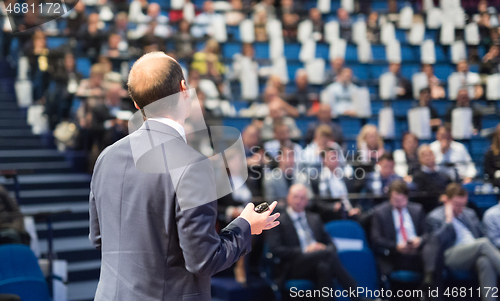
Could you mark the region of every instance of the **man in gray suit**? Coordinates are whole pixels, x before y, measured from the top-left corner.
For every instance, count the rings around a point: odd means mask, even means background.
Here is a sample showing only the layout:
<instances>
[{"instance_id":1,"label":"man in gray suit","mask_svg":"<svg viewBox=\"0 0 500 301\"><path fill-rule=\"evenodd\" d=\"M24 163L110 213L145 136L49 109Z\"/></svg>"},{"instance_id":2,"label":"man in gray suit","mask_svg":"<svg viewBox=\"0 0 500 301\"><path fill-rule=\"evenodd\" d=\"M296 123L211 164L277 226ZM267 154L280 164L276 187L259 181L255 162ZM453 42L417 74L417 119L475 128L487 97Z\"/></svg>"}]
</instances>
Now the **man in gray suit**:
<instances>
[{"instance_id":1,"label":"man in gray suit","mask_svg":"<svg viewBox=\"0 0 500 301\"><path fill-rule=\"evenodd\" d=\"M251 234L258 234L279 224L276 220L278 214L270 215L277 203L272 204L269 211L261 214L254 212L254 204L247 205L239 217L217 234L214 228L217 214L216 187L213 169L209 159L196 151L187 144L184 131L184 122L191 110L191 99L180 66L175 60L161 52L146 54L135 63L130 72L128 85L130 95L145 121L138 130L105 149L97 159L91 183L90 202L90 239L93 245L102 251L101 273L95 300L137 301L178 300L200 301L211 300L210 276L229 267L242 256L251 250ZM137 152L146 152L138 159ZM149 143L152 147L148 152L146 147ZM151 118L151 105L155 108Z\"/></svg>"},{"instance_id":2,"label":"man in gray suit","mask_svg":"<svg viewBox=\"0 0 500 301\"><path fill-rule=\"evenodd\" d=\"M427 218L427 230L436 240L440 245L440 250L444 252L444 265L452 270L472 270L476 269L478 272L480 287L482 288L481 295L482 300L497 300L496 296L487 288L496 287L497 282L497 278L500 274L500 251L495 247L491 243L488 239L483 237L482 226L475 213L472 209L466 207L468 199L467 191L458 183L453 183L448 185L446 192L446 198L444 206L439 207L430 212Z\"/></svg>"}]
</instances>

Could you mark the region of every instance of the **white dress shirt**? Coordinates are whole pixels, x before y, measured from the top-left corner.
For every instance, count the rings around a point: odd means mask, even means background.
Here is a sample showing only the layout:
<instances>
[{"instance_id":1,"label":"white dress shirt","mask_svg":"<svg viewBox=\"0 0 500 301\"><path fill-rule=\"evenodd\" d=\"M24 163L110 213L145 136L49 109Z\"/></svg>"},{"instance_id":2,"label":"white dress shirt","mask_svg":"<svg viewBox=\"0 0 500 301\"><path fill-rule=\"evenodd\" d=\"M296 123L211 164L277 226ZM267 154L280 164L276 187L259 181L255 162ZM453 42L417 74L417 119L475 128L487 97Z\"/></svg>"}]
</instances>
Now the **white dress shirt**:
<instances>
[{"instance_id":1,"label":"white dress shirt","mask_svg":"<svg viewBox=\"0 0 500 301\"><path fill-rule=\"evenodd\" d=\"M407 236L407 240L409 241L413 240L416 236L415 228L411 217L406 207L404 208L403 208L401 212L403 215L403 226L406 232ZM404 241L403 237L401 233L400 217L400 213L398 209L394 208L393 208L392 212L395 228L397 235L397 242L398 244L403 242Z\"/></svg>"},{"instance_id":2,"label":"white dress shirt","mask_svg":"<svg viewBox=\"0 0 500 301\"><path fill-rule=\"evenodd\" d=\"M331 106L332 110L332 116L343 115L347 111L352 110L356 110L352 99L358 88L357 86L351 83L346 86L342 85L340 82L336 82L326 87L326 95L327 97L326 102Z\"/></svg>"},{"instance_id":3,"label":"white dress shirt","mask_svg":"<svg viewBox=\"0 0 500 301\"><path fill-rule=\"evenodd\" d=\"M343 179L344 171L340 167L333 172L328 168L324 167L321 173L320 177L319 190L320 196L324 197L328 197L341 199L343 205L345 210L351 210L353 207L348 198L348 191L345 183ZM335 174L338 170L339 174Z\"/></svg>"},{"instance_id":4,"label":"white dress shirt","mask_svg":"<svg viewBox=\"0 0 500 301\"><path fill-rule=\"evenodd\" d=\"M457 172L461 179L468 177L473 178L475 177L477 172L474 164L467 150L464 145L458 142L454 141L451 142L449 150L444 154L443 154L441 149L441 145L439 141L435 141L430 144L430 149L434 152L436 159L436 164L439 165L445 163L456 163L455 168L452 167L448 168L441 166L442 170L447 172L451 179L455 179L456 178L454 170L456 168Z\"/></svg>"},{"instance_id":5,"label":"white dress shirt","mask_svg":"<svg viewBox=\"0 0 500 301\"><path fill-rule=\"evenodd\" d=\"M167 125L171 127L179 133L186 143L187 143L185 131L183 127L177 122L169 118L163 117L155 117L153 118L148 118L148 120L152 120L160 122Z\"/></svg>"},{"instance_id":6,"label":"white dress shirt","mask_svg":"<svg viewBox=\"0 0 500 301\"><path fill-rule=\"evenodd\" d=\"M474 243L475 239L473 235L467 227L460 221L457 218L453 217L452 223L456 233L455 247L456 245L469 244Z\"/></svg>"}]
</instances>

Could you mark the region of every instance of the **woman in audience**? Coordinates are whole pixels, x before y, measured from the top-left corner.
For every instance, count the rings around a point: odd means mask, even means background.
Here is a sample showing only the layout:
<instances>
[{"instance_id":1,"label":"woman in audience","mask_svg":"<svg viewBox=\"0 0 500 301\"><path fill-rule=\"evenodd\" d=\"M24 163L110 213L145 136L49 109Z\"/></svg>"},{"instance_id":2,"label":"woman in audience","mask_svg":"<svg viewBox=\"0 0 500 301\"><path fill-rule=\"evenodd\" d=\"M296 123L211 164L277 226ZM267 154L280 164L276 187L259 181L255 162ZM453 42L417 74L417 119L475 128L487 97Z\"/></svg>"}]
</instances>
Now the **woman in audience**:
<instances>
[{"instance_id":1,"label":"woman in audience","mask_svg":"<svg viewBox=\"0 0 500 301\"><path fill-rule=\"evenodd\" d=\"M357 138L357 142L358 158L359 161L368 164L375 164L378 160L381 155L385 153L384 147L384 143L382 138L378 132L377 126L370 124L366 124L361 130Z\"/></svg>"},{"instance_id":2,"label":"woman in audience","mask_svg":"<svg viewBox=\"0 0 500 301\"><path fill-rule=\"evenodd\" d=\"M498 124L492 138L492 142L490 148L486 153L484 159L484 170L486 175L488 175L489 179L495 186L500 187L500 124Z\"/></svg>"},{"instance_id":3,"label":"woman in audience","mask_svg":"<svg viewBox=\"0 0 500 301\"><path fill-rule=\"evenodd\" d=\"M419 143L418 139L416 135L408 132L403 135L402 140L402 149L395 150L393 153L394 160L396 165L395 168L395 173L401 177L407 182L411 182L414 172L420 168L417 151Z\"/></svg>"},{"instance_id":4,"label":"woman in audience","mask_svg":"<svg viewBox=\"0 0 500 301\"><path fill-rule=\"evenodd\" d=\"M212 69L216 71L220 74L225 74L225 69L224 65L219 58L220 54L220 50L219 43L214 39L209 39L206 43L205 48L201 51L195 53L193 57L193 61L190 68L197 70L202 77L208 74L210 70L210 63L213 68Z\"/></svg>"}]
</instances>

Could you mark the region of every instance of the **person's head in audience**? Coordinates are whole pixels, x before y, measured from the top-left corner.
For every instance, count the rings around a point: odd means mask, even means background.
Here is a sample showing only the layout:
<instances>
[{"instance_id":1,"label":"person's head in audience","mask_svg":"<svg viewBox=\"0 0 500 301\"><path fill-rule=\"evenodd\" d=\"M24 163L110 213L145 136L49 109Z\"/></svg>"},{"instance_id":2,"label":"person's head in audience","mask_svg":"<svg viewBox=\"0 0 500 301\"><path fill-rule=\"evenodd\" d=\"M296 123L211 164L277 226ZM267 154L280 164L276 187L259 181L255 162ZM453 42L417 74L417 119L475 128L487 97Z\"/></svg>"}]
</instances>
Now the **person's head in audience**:
<instances>
[{"instance_id":1,"label":"person's head in audience","mask_svg":"<svg viewBox=\"0 0 500 301\"><path fill-rule=\"evenodd\" d=\"M430 88L424 88L420 90L419 95L419 103L420 107L425 107L429 106L431 99L431 92Z\"/></svg>"},{"instance_id":2,"label":"person's head in audience","mask_svg":"<svg viewBox=\"0 0 500 301\"><path fill-rule=\"evenodd\" d=\"M447 186L445 193L445 205L449 205L452 207L453 213L455 217L459 216L467 205L468 199L468 195L467 191L461 184L457 183L452 183Z\"/></svg>"},{"instance_id":3,"label":"person's head in audience","mask_svg":"<svg viewBox=\"0 0 500 301\"><path fill-rule=\"evenodd\" d=\"M196 69L191 69L188 73L188 83L190 88L194 88L194 89L198 88L200 80L200 74L198 70Z\"/></svg>"},{"instance_id":4,"label":"person's head in audience","mask_svg":"<svg viewBox=\"0 0 500 301\"><path fill-rule=\"evenodd\" d=\"M492 149L493 154L497 156L500 155L500 124L498 124L495 129L495 131L492 138L491 151Z\"/></svg>"},{"instance_id":5,"label":"person's head in audience","mask_svg":"<svg viewBox=\"0 0 500 301\"><path fill-rule=\"evenodd\" d=\"M45 33L41 30L38 30L33 34L32 39L34 51L35 54L38 54L38 52L44 50L42 49L46 49L46 37Z\"/></svg>"},{"instance_id":6,"label":"person's head in audience","mask_svg":"<svg viewBox=\"0 0 500 301\"><path fill-rule=\"evenodd\" d=\"M469 67L467 61L463 60L459 62L458 61L456 68L457 72L463 73L467 73L469 71Z\"/></svg>"},{"instance_id":7,"label":"person's head in audience","mask_svg":"<svg viewBox=\"0 0 500 301\"><path fill-rule=\"evenodd\" d=\"M88 27L90 30L91 26L95 26L97 27L98 22L99 24L99 14L95 13L91 13L88 17L87 24L89 25Z\"/></svg>"},{"instance_id":8,"label":"person's head in audience","mask_svg":"<svg viewBox=\"0 0 500 301\"><path fill-rule=\"evenodd\" d=\"M363 149L364 144L368 150L373 150L375 151L384 148L384 143L382 138L378 132L378 130L376 126L372 124L367 124L363 126L357 139L358 150Z\"/></svg>"},{"instance_id":9,"label":"person's head in audience","mask_svg":"<svg viewBox=\"0 0 500 301\"><path fill-rule=\"evenodd\" d=\"M398 10L397 1L393 0L388 0L388 10L390 14L394 14L398 13Z\"/></svg>"},{"instance_id":10,"label":"person's head in audience","mask_svg":"<svg viewBox=\"0 0 500 301\"><path fill-rule=\"evenodd\" d=\"M281 0L280 2L282 10L286 12L293 12L293 7L294 5L292 0Z\"/></svg>"},{"instance_id":11,"label":"person's head in audience","mask_svg":"<svg viewBox=\"0 0 500 301\"><path fill-rule=\"evenodd\" d=\"M441 150L443 154L447 152L449 150L452 140L451 130L449 126L440 126L436 134L436 139L440 142Z\"/></svg>"},{"instance_id":12,"label":"person's head in audience","mask_svg":"<svg viewBox=\"0 0 500 301\"><path fill-rule=\"evenodd\" d=\"M317 127L315 131L313 143L314 141L317 145L319 150L323 150L327 149L328 145L332 141L333 137L333 132L331 127L327 125L323 124Z\"/></svg>"},{"instance_id":13,"label":"person's head in audience","mask_svg":"<svg viewBox=\"0 0 500 301\"><path fill-rule=\"evenodd\" d=\"M106 94L105 93L106 99L106 104L112 107L116 107L120 106L121 102L121 97L123 94L123 89L120 83L114 83L107 85Z\"/></svg>"},{"instance_id":14,"label":"person's head in audience","mask_svg":"<svg viewBox=\"0 0 500 301\"><path fill-rule=\"evenodd\" d=\"M335 74L339 75L344 67L345 61L343 58L339 57L337 57L330 61L331 68Z\"/></svg>"},{"instance_id":15,"label":"person's head in audience","mask_svg":"<svg viewBox=\"0 0 500 301\"><path fill-rule=\"evenodd\" d=\"M91 67L90 74L90 83L92 87L102 87L103 82L104 80L104 76L106 72L106 69L104 65L100 64L95 64Z\"/></svg>"},{"instance_id":16,"label":"person's head in audience","mask_svg":"<svg viewBox=\"0 0 500 301\"><path fill-rule=\"evenodd\" d=\"M104 55L100 55L98 58L97 62L103 67L104 71L105 74L113 71L112 68L113 66L111 61L108 57Z\"/></svg>"},{"instance_id":17,"label":"person's head in audience","mask_svg":"<svg viewBox=\"0 0 500 301\"><path fill-rule=\"evenodd\" d=\"M121 36L117 34L111 34L108 39L108 49L111 50L117 50L119 45L121 41Z\"/></svg>"},{"instance_id":18,"label":"person's head in audience","mask_svg":"<svg viewBox=\"0 0 500 301\"><path fill-rule=\"evenodd\" d=\"M430 78L434 76L434 69L432 65L430 64L423 64L422 67L422 72L426 74L428 78Z\"/></svg>"},{"instance_id":19,"label":"person's head in audience","mask_svg":"<svg viewBox=\"0 0 500 301\"><path fill-rule=\"evenodd\" d=\"M296 72L295 77L295 81L297 88L297 90L307 90L308 86L308 77L307 73L305 69L298 69Z\"/></svg>"},{"instance_id":20,"label":"person's head in audience","mask_svg":"<svg viewBox=\"0 0 500 301\"><path fill-rule=\"evenodd\" d=\"M73 72L75 69L76 64L75 63L75 58L73 54L74 53L69 52L65 54L64 59L64 67L66 71Z\"/></svg>"},{"instance_id":21,"label":"person's head in audience","mask_svg":"<svg viewBox=\"0 0 500 301\"><path fill-rule=\"evenodd\" d=\"M400 63L390 63L389 66L389 72L394 73L392 74L398 75L400 73L401 65Z\"/></svg>"},{"instance_id":22,"label":"person's head in audience","mask_svg":"<svg viewBox=\"0 0 500 301\"><path fill-rule=\"evenodd\" d=\"M479 1L478 2L477 9L479 14L483 13L487 13L488 9L488 4L487 0L481 0Z\"/></svg>"},{"instance_id":23,"label":"person's head in audience","mask_svg":"<svg viewBox=\"0 0 500 301\"><path fill-rule=\"evenodd\" d=\"M153 19L155 19L159 16L161 12L161 8L159 4L157 3L151 3L148 5L147 14L147 15Z\"/></svg>"},{"instance_id":24,"label":"person's head in audience","mask_svg":"<svg viewBox=\"0 0 500 301\"><path fill-rule=\"evenodd\" d=\"M331 148L327 148L324 152L321 152L321 158L322 156L324 166L333 172L340 166L339 159L339 152L335 149Z\"/></svg>"},{"instance_id":25,"label":"person's head in audience","mask_svg":"<svg viewBox=\"0 0 500 301\"><path fill-rule=\"evenodd\" d=\"M377 26L378 25L377 21L378 22L379 15L377 11L373 11L369 13L367 24L372 24Z\"/></svg>"},{"instance_id":26,"label":"person's head in audience","mask_svg":"<svg viewBox=\"0 0 500 301\"><path fill-rule=\"evenodd\" d=\"M396 210L401 210L407 207L408 203L409 189L405 181L401 179L397 179L392 182L389 186L388 191L389 201L393 208L398 209Z\"/></svg>"},{"instance_id":27,"label":"person's head in audience","mask_svg":"<svg viewBox=\"0 0 500 301\"><path fill-rule=\"evenodd\" d=\"M487 13L481 13L480 16L480 18L478 22L478 25L484 27L490 27L490 15Z\"/></svg>"},{"instance_id":28,"label":"person's head in audience","mask_svg":"<svg viewBox=\"0 0 500 301\"><path fill-rule=\"evenodd\" d=\"M267 81L267 86L270 86L275 87L279 95L285 92L285 88L281 80L280 76L276 74L271 74L273 75L270 75Z\"/></svg>"},{"instance_id":29,"label":"person's head in audience","mask_svg":"<svg viewBox=\"0 0 500 301\"><path fill-rule=\"evenodd\" d=\"M242 11L243 9L243 4L241 0L233 0L229 1L231 2L231 10L234 11Z\"/></svg>"},{"instance_id":30,"label":"person's head in audience","mask_svg":"<svg viewBox=\"0 0 500 301\"><path fill-rule=\"evenodd\" d=\"M220 46L216 39L208 39L205 45L205 52L208 53L213 54L218 56L220 53Z\"/></svg>"},{"instance_id":31,"label":"person's head in audience","mask_svg":"<svg viewBox=\"0 0 500 301\"><path fill-rule=\"evenodd\" d=\"M352 75L353 77L352 70L349 68L343 68L340 74L337 79L343 86L347 86L352 83Z\"/></svg>"},{"instance_id":32,"label":"person's head in audience","mask_svg":"<svg viewBox=\"0 0 500 301\"><path fill-rule=\"evenodd\" d=\"M410 155L412 156L417 154L418 144L419 146L419 141L416 135L410 132L408 132L403 135L402 140L402 148L407 156Z\"/></svg>"},{"instance_id":33,"label":"person's head in audience","mask_svg":"<svg viewBox=\"0 0 500 301\"><path fill-rule=\"evenodd\" d=\"M285 113L284 111L281 103L276 101L271 101L273 102L269 103L269 116L275 121L280 120L284 117Z\"/></svg>"},{"instance_id":34,"label":"person's head in audience","mask_svg":"<svg viewBox=\"0 0 500 301\"><path fill-rule=\"evenodd\" d=\"M425 145L420 146L418 150L418 154L419 162L421 165L426 167L432 170L434 170L436 166L435 154L434 153L428 144L423 144Z\"/></svg>"},{"instance_id":35,"label":"person's head in audience","mask_svg":"<svg viewBox=\"0 0 500 301\"><path fill-rule=\"evenodd\" d=\"M299 213L304 212L308 204L309 199L308 196L308 191L306 186L302 184L295 184L290 187L287 197L287 204L294 212Z\"/></svg>"},{"instance_id":36,"label":"person's head in audience","mask_svg":"<svg viewBox=\"0 0 500 301\"><path fill-rule=\"evenodd\" d=\"M314 23L320 23L322 22L322 18L321 13L317 8L314 7L309 10L309 19Z\"/></svg>"},{"instance_id":37,"label":"person's head in audience","mask_svg":"<svg viewBox=\"0 0 500 301\"><path fill-rule=\"evenodd\" d=\"M242 140L244 145L247 149L251 149L252 147L257 146L260 144L260 131L256 125L250 124L243 130L242 135Z\"/></svg>"},{"instance_id":38,"label":"person's head in audience","mask_svg":"<svg viewBox=\"0 0 500 301\"><path fill-rule=\"evenodd\" d=\"M326 124L330 124L331 120L332 120L331 115L331 106L328 104L320 104L317 115L318 120L322 123Z\"/></svg>"},{"instance_id":39,"label":"person's head in audience","mask_svg":"<svg viewBox=\"0 0 500 301\"><path fill-rule=\"evenodd\" d=\"M344 9L343 8L339 8L338 10L337 8L337 17L339 21L344 22L349 20L349 16L348 12Z\"/></svg>"},{"instance_id":40,"label":"person's head in audience","mask_svg":"<svg viewBox=\"0 0 500 301\"><path fill-rule=\"evenodd\" d=\"M458 92L456 102L456 106L459 107L470 107L470 101L469 94L467 89L460 89Z\"/></svg>"},{"instance_id":41,"label":"person's head in audience","mask_svg":"<svg viewBox=\"0 0 500 301\"><path fill-rule=\"evenodd\" d=\"M252 58L254 57L254 53L255 53L253 46L251 43L243 43L242 48L242 52L243 56L247 57Z\"/></svg>"},{"instance_id":42,"label":"person's head in audience","mask_svg":"<svg viewBox=\"0 0 500 301\"><path fill-rule=\"evenodd\" d=\"M285 124L281 122L276 122L276 123L273 128L274 134L274 139L275 139L280 142L280 145L288 145L288 147L291 143L290 136L290 131L288 125Z\"/></svg>"},{"instance_id":43,"label":"person's head in audience","mask_svg":"<svg viewBox=\"0 0 500 301\"><path fill-rule=\"evenodd\" d=\"M269 104L278 98L279 98L279 93L275 86L267 86L264 91L264 93L263 98L265 103Z\"/></svg>"},{"instance_id":44,"label":"person's head in audience","mask_svg":"<svg viewBox=\"0 0 500 301\"><path fill-rule=\"evenodd\" d=\"M190 24L186 19L182 19L179 23L179 32L185 34L189 34L190 30Z\"/></svg>"},{"instance_id":45,"label":"person's head in audience","mask_svg":"<svg viewBox=\"0 0 500 301\"><path fill-rule=\"evenodd\" d=\"M276 159L278 162L278 168L282 171L284 176L285 176L289 179L294 176L295 160L295 153L293 149L285 147L284 147L280 149L279 154Z\"/></svg>"},{"instance_id":46,"label":"person's head in audience","mask_svg":"<svg viewBox=\"0 0 500 301\"><path fill-rule=\"evenodd\" d=\"M121 12L117 14L115 18L115 24L118 30L127 30L128 26L128 16L126 12Z\"/></svg>"},{"instance_id":47,"label":"person's head in audience","mask_svg":"<svg viewBox=\"0 0 500 301\"><path fill-rule=\"evenodd\" d=\"M388 178L395 173L394 169L395 165L395 162L393 156L390 152L386 152L380 156L377 163L380 169L380 174L381 178L385 179Z\"/></svg>"},{"instance_id":48,"label":"person's head in audience","mask_svg":"<svg viewBox=\"0 0 500 301\"><path fill-rule=\"evenodd\" d=\"M214 12L214 5L212 1L205 1L203 4L203 9L204 13L213 14Z\"/></svg>"}]
</instances>

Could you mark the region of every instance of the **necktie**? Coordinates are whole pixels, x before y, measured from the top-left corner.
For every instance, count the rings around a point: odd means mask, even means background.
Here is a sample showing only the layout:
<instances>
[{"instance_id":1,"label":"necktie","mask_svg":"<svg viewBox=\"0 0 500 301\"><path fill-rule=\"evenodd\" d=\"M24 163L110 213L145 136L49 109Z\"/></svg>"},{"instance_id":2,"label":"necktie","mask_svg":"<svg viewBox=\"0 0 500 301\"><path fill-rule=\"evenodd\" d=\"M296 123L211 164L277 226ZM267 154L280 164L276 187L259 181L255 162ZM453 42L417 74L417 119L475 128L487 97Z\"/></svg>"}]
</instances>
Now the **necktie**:
<instances>
[{"instance_id":1,"label":"necktie","mask_svg":"<svg viewBox=\"0 0 500 301\"><path fill-rule=\"evenodd\" d=\"M400 217L400 231L403 239L406 243L408 237L407 236L406 230L404 226L404 224L403 213L401 209L398 209L398 210Z\"/></svg>"},{"instance_id":2,"label":"necktie","mask_svg":"<svg viewBox=\"0 0 500 301\"><path fill-rule=\"evenodd\" d=\"M302 216L298 218L298 221L303 230L304 234L305 246L306 247L310 245L315 241L313 237L312 232L309 226L305 217L306 216Z\"/></svg>"}]
</instances>

